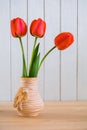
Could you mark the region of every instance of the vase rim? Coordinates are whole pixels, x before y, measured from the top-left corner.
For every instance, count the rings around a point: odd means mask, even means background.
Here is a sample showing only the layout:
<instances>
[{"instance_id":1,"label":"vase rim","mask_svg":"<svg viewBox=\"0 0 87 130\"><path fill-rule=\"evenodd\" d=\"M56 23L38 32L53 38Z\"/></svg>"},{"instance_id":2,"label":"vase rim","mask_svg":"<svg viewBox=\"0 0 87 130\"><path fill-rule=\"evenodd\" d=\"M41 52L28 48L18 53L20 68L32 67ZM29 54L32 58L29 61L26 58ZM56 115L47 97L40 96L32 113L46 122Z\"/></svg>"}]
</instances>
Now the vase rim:
<instances>
[{"instance_id":1,"label":"vase rim","mask_svg":"<svg viewBox=\"0 0 87 130\"><path fill-rule=\"evenodd\" d=\"M39 78L36 77L20 77L20 80L35 80Z\"/></svg>"}]
</instances>

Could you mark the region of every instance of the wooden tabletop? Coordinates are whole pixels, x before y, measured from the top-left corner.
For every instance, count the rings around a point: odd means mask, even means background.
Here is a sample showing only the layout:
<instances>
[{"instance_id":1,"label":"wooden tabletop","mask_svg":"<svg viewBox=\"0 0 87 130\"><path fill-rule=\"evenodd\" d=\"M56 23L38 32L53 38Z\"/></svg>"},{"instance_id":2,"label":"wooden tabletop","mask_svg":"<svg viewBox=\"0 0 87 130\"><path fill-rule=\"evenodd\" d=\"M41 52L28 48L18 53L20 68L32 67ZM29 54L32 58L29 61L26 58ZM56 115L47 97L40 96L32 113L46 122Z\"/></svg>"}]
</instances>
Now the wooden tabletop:
<instances>
[{"instance_id":1,"label":"wooden tabletop","mask_svg":"<svg viewBox=\"0 0 87 130\"><path fill-rule=\"evenodd\" d=\"M45 107L44 109L39 116L35 117L22 117L18 116L16 110L13 108L12 103L0 103L0 130L87 130L87 101L81 101L75 102L71 101L73 102L45 102Z\"/></svg>"}]
</instances>

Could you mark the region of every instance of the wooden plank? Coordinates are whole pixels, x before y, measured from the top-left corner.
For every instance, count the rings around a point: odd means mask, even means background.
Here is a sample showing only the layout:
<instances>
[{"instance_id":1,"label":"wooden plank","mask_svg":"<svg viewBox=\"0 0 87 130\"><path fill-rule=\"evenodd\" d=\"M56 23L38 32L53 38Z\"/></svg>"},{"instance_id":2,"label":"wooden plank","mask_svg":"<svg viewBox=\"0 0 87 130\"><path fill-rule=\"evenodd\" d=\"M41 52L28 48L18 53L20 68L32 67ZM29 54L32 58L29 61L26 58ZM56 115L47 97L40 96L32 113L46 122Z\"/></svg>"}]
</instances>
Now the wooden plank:
<instances>
[{"instance_id":1,"label":"wooden plank","mask_svg":"<svg viewBox=\"0 0 87 130\"><path fill-rule=\"evenodd\" d=\"M75 129L82 130L87 130L87 101L79 101L77 102L45 102L45 106L44 110L40 113L40 115L36 117L28 117L30 118L22 117L18 116L18 114L13 108L12 103L0 103L0 129L2 130L6 130L10 129L15 130L15 129L17 130L21 129L22 130L30 130L28 129L37 130L56 130L71 130Z\"/></svg>"},{"instance_id":2,"label":"wooden plank","mask_svg":"<svg viewBox=\"0 0 87 130\"><path fill-rule=\"evenodd\" d=\"M9 101L10 99L10 93L11 95L10 90L11 92L10 85L10 37L9 22L9 0L5 1L6 0L3 0L0 5L0 20L1 18L0 23L0 89L1 87L0 94L0 101Z\"/></svg>"},{"instance_id":3,"label":"wooden plank","mask_svg":"<svg viewBox=\"0 0 87 130\"><path fill-rule=\"evenodd\" d=\"M61 2L61 31L64 32L68 32L66 31L73 33L75 40L74 44L69 48L67 50L61 51L61 100L76 100L76 98L77 94L76 96L77 91L76 86L77 88L76 84L77 76L76 78L77 73L76 69L77 61L76 62L77 56L77 51L76 53L77 49L76 50L77 42L77 1L75 0L66 0L66 2L63 0Z\"/></svg>"},{"instance_id":4,"label":"wooden plank","mask_svg":"<svg viewBox=\"0 0 87 130\"><path fill-rule=\"evenodd\" d=\"M51 53L47 58L45 62L45 100L59 100L60 96L59 91L60 93L59 88L59 83L60 85L59 76L59 65L60 63L59 58L60 54L59 56L59 52L56 48L56 50L53 50L55 51ZM45 40L45 53L54 46L54 39L56 35L60 32L60 1L58 0L52 1L49 0L45 1L45 19L47 23L47 30Z\"/></svg>"},{"instance_id":5,"label":"wooden plank","mask_svg":"<svg viewBox=\"0 0 87 130\"><path fill-rule=\"evenodd\" d=\"M87 8L87 1L83 0L79 0L78 3L78 99L81 100L87 100L87 39L86 41L87 37L87 32L86 34L87 30L87 20L86 16Z\"/></svg>"},{"instance_id":6,"label":"wooden plank","mask_svg":"<svg viewBox=\"0 0 87 130\"><path fill-rule=\"evenodd\" d=\"M61 52L61 60L60 57L60 52L57 50L48 56L45 63L42 67L41 69L38 77L39 81L39 89L42 97L46 100L75 100L77 99L82 100L87 99L87 75L86 77L87 72L86 68L87 64L86 55L87 55L86 48L87 48L86 41L86 36L87 26L86 28L87 19L85 18L86 14L86 10L87 2L82 0L78 0L78 16L77 13L77 1L75 0L54 0L56 1L44 0L27 0L23 1L19 0L7 0L7 3L3 0L1 3L0 8L1 12L0 29L0 60L1 58L0 67L0 85L1 83L0 100L2 100L0 101L13 99L20 85L20 78L22 70L22 65L21 52L19 43L18 39L16 39L11 36L11 45L10 42L10 12L11 14L11 19L15 17L19 17L23 18L27 23L28 21L28 37L24 37L23 40L25 50L26 54L26 58L29 60L32 48L33 41L33 37L30 36L29 31L29 26L31 22L33 19L37 19L38 17L45 18L45 19L47 23L47 29L45 37L45 39L37 39L39 40L41 44L40 48L41 52L41 57L54 45L53 41L56 34L57 35L60 31L60 27L62 32L63 31L69 31L73 33L75 37L75 42L73 46L68 49L64 51ZM77 25L78 27L78 48L76 48L77 44ZM78 18L78 24L77 21L77 16ZM61 63L61 69L60 66L60 61ZM10 3L11 5L11 10L10 7ZM60 13L60 9L61 7L61 11ZM55 61L54 65L53 61ZM61 74L60 76L60 72L61 70ZM8 44L3 44L6 43ZM10 60L11 57L11 62Z\"/></svg>"},{"instance_id":7,"label":"wooden plank","mask_svg":"<svg viewBox=\"0 0 87 130\"><path fill-rule=\"evenodd\" d=\"M28 3L28 25L30 29L30 25L32 21L32 20L40 18L44 19L44 12L43 7L44 9L43 4L43 0L36 0L38 1L34 0L29 0ZM38 76L38 85L40 93L43 99L44 99L44 66L42 66ZM31 36L29 32L28 37L28 64L29 64L32 51L34 41L34 37ZM38 38L38 42L40 42L40 46L41 58L43 57L44 51L44 38Z\"/></svg>"},{"instance_id":8,"label":"wooden plank","mask_svg":"<svg viewBox=\"0 0 87 130\"><path fill-rule=\"evenodd\" d=\"M19 39L15 38L14 39L11 35L11 72L12 76L11 74L12 78L11 76L12 86L11 85L12 89L12 99L13 99L17 91L20 86L20 78L22 74L22 59L21 50L19 42ZM23 1L19 0L12 0L11 3L11 19L16 18L14 17L18 17L23 18L27 23L27 0ZM25 52L26 57L27 59L27 36L26 36L24 37L23 38L23 44Z\"/></svg>"}]
</instances>

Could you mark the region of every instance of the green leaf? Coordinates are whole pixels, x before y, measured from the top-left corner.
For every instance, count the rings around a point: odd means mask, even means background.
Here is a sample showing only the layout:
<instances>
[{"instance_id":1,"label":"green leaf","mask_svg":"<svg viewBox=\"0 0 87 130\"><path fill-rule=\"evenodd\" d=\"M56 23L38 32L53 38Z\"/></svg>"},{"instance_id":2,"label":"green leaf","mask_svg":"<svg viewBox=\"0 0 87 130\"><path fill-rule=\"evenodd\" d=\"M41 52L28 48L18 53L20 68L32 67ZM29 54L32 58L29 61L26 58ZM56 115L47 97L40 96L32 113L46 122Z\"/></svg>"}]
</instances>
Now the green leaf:
<instances>
[{"instance_id":1,"label":"green leaf","mask_svg":"<svg viewBox=\"0 0 87 130\"><path fill-rule=\"evenodd\" d=\"M38 54L39 48L39 44L40 46L39 42L38 44L34 49L33 57L32 62L33 64L33 62L36 58Z\"/></svg>"},{"instance_id":2,"label":"green leaf","mask_svg":"<svg viewBox=\"0 0 87 130\"><path fill-rule=\"evenodd\" d=\"M32 70L33 65L35 62L38 56L39 46L41 44L37 43L39 44L33 49L32 59L31 57L31 62L29 70L29 77L30 77Z\"/></svg>"},{"instance_id":3,"label":"green leaf","mask_svg":"<svg viewBox=\"0 0 87 130\"><path fill-rule=\"evenodd\" d=\"M39 64L40 58L40 53L39 53L33 63L32 66L29 76L30 77L37 77Z\"/></svg>"}]
</instances>

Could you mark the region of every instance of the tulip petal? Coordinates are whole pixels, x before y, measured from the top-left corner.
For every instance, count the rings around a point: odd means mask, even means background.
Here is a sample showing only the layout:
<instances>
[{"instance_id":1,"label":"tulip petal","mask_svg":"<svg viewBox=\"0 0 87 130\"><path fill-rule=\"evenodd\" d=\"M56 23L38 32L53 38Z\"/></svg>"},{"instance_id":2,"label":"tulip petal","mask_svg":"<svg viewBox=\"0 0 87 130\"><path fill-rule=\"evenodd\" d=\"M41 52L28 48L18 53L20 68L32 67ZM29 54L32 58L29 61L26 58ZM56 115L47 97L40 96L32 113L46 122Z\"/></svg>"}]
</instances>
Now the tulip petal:
<instances>
[{"instance_id":1,"label":"tulip petal","mask_svg":"<svg viewBox=\"0 0 87 130\"><path fill-rule=\"evenodd\" d=\"M13 37L21 37L26 35L27 31L27 26L23 19L19 18L15 18L11 20L11 25L10 23L11 27L11 32Z\"/></svg>"},{"instance_id":2,"label":"tulip petal","mask_svg":"<svg viewBox=\"0 0 87 130\"><path fill-rule=\"evenodd\" d=\"M74 36L69 32L64 32L62 33L61 33L55 37L54 41L55 45L59 50L63 50L69 47L74 41Z\"/></svg>"},{"instance_id":3,"label":"tulip petal","mask_svg":"<svg viewBox=\"0 0 87 130\"><path fill-rule=\"evenodd\" d=\"M33 20L30 26L30 31L31 35L36 37L40 37L40 38L44 36L46 29L46 25L45 21L44 21L40 18L36 20Z\"/></svg>"}]
</instances>

